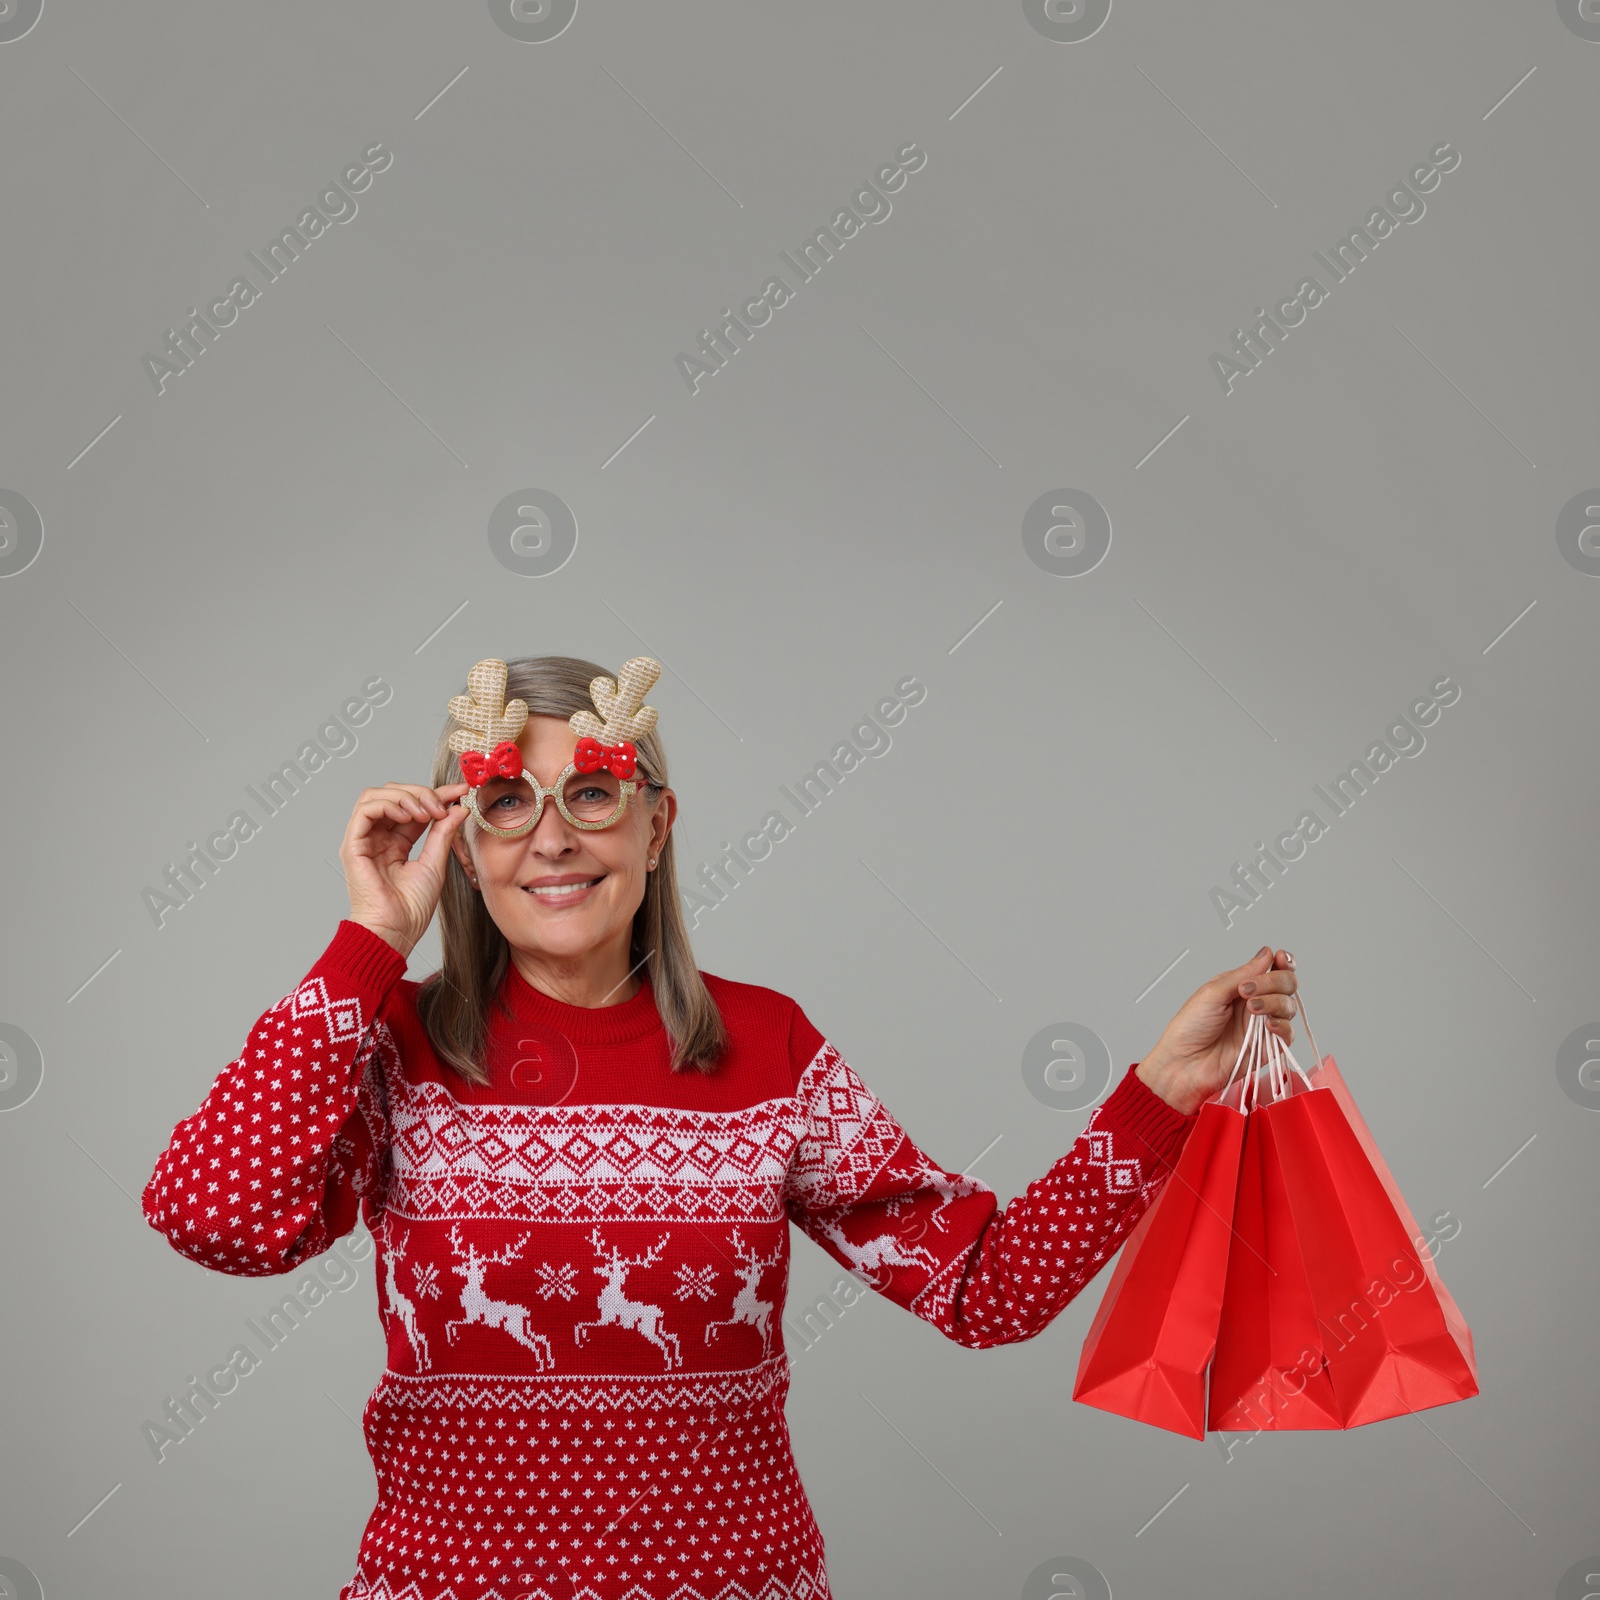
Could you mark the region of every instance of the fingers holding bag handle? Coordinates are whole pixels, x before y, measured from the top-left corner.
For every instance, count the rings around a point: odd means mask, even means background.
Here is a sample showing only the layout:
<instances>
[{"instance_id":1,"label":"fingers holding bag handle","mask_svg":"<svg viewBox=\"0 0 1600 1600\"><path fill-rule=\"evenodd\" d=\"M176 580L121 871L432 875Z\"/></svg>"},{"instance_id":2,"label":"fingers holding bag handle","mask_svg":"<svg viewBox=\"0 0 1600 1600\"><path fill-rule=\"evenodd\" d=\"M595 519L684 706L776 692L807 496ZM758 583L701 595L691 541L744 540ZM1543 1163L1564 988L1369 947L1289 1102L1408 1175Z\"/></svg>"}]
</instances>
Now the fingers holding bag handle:
<instances>
[{"instance_id":1,"label":"fingers holding bag handle","mask_svg":"<svg viewBox=\"0 0 1600 1600\"><path fill-rule=\"evenodd\" d=\"M1262 1015L1267 1026L1287 1043L1292 1042L1292 1022L1298 985L1298 976L1292 954L1285 950L1265 946L1240 970L1247 974L1234 993L1244 1002L1245 1013ZM1268 962L1264 969L1256 970L1263 958Z\"/></svg>"}]
</instances>

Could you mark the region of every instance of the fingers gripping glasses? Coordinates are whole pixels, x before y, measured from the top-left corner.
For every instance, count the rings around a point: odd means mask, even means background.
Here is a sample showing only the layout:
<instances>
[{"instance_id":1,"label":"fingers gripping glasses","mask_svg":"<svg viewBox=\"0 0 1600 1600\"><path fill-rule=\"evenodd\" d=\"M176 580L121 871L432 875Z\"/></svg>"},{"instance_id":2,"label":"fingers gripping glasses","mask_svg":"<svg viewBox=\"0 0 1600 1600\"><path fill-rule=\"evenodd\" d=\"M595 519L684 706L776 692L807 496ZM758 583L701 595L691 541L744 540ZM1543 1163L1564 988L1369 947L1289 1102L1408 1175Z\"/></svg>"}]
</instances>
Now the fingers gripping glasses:
<instances>
[{"instance_id":1,"label":"fingers gripping glasses","mask_svg":"<svg viewBox=\"0 0 1600 1600\"><path fill-rule=\"evenodd\" d=\"M518 838L537 826L549 797L567 822L583 831L610 828L621 819L638 787L636 739L654 730L658 711L641 703L661 674L660 664L644 656L625 662L616 680L601 675L590 682L590 695L597 712L579 711L568 720L579 737L572 761L547 789L524 766L516 741L529 715L523 700L504 701L508 670L505 662L491 658L477 663L468 675L468 694L451 697L448 710L458 726L450 735L448 747L459 755L462 778L470 787L463 800L480 828L499 837Z\"/></svg>"}]
</instances>

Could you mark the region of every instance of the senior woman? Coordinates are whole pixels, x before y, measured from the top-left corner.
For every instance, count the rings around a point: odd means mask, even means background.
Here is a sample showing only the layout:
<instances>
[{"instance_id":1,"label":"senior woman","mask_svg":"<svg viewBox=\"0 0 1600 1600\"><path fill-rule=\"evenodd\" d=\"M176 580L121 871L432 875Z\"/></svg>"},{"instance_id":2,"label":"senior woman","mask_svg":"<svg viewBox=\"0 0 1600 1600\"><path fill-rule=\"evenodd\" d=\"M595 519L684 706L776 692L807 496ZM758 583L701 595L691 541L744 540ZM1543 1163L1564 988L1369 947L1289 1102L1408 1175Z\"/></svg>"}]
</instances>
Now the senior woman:
<instances>
[{"instance_id":1,"label":"senior woman","mask_svg":"<svg viewBox=\"0 0 1600 1600\"><path fill-rule=\"evenodd\" d=\"M794 1463L783 1412L788 1370L781 1331L792 1221L859 1282L975 1349L1039 1334L1119 1246L1169 1175L1200 1104L1224 1085L1252 1012L1287 1041L1296 983L1291 956L1268 948L1198 988L1051 1169L1011 1202L927 1157L791 998L696 970L679 903L671 840L677 805L648 693L661 669L638 657L611 679L591 662L550 656L478 663L439 740L430 785L390 783L360 794L341 849L352 907L307 977L261 1017L198 1111L178 1125L144 1192L144 1215L182 1254L214 1270L250 1276L293 1273L364 1219L374 1238L388 1363L363 1415L379 1490L343 1600L707 1600L766 1595L827 1600L824 1546ZM443 965L420 984L404 978L408 957L438 911Z\"/></svg>"}]
</instances>

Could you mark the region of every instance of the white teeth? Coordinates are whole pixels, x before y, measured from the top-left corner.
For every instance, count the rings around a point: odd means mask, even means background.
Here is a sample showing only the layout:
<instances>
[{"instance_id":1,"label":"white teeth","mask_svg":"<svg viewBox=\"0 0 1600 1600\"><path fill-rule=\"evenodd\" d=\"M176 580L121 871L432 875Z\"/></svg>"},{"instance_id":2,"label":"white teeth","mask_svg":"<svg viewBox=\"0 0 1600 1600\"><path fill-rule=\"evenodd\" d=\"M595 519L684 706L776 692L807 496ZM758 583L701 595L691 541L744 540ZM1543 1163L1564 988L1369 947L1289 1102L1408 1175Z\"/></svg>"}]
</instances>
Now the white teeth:
<instances>
[{"instance_id":1,"label":"white teeth","mask_svg":"<svg viewBox=\"0 0 1600 1600\"><path fill-rule=\"evenodd\" d=\"M559 900L585 891L601 880L597 878L581 882L549 887L533 887L531 892L540 897L549 900Z\"/></svg>"}]
</instances>

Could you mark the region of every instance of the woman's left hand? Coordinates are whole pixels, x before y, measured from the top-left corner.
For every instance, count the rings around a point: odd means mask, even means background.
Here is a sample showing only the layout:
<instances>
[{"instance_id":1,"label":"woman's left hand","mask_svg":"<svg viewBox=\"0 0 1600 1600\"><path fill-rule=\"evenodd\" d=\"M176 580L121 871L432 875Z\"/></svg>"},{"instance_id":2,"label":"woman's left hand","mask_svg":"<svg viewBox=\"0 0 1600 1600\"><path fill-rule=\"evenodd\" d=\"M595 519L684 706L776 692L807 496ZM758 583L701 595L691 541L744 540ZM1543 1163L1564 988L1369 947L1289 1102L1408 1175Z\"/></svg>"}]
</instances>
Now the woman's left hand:
<instances>
[{"instance_id":1,"label":"woman's left hand","mask_svg":"<svg viewBox=\"0 0 1600 1600\"><path fill-rule=\"evenodd\" d=\"M1297 978L1291 954L1265 946L1250 961L1238 968L1218 975L1196 990L1168 1025L1157 1044L1136 1069L1137 1076L1169 1105L1187 1116L1225 1086L1240 1051L1251 1013L1262 1014L1269 1029L1287 1044L1292 1042Z\"/></svg>"}]
</instances>

